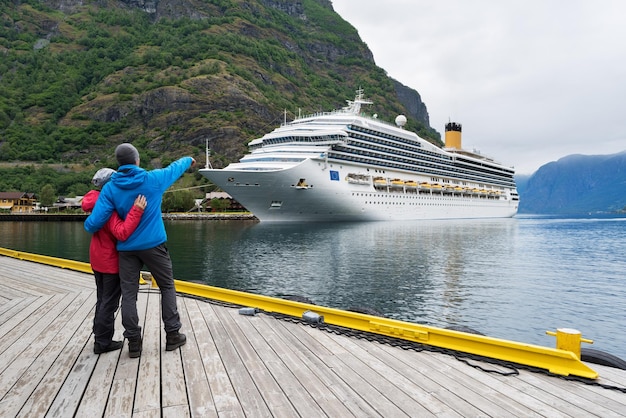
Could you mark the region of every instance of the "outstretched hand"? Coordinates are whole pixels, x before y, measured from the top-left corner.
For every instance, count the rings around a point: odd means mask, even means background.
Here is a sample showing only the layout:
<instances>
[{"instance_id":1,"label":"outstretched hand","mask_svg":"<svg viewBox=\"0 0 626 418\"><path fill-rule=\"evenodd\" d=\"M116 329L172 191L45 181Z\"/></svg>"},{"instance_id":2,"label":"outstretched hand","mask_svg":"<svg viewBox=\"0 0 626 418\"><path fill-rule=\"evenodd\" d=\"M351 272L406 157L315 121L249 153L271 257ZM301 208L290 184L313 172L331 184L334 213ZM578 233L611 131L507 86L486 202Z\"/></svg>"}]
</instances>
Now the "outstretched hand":
<instances>
[{"instance_id":1,"label":"outstretched hand","mask_svg":"<svg viewBox=\"0 0 626 418\"><path fill-rule=\"evenodd\" d=\"M147 200L145 196L143 195L138 195L134 202L134 205L143 210L146 208L147 204Z\"/></svg>"}]
</instances>

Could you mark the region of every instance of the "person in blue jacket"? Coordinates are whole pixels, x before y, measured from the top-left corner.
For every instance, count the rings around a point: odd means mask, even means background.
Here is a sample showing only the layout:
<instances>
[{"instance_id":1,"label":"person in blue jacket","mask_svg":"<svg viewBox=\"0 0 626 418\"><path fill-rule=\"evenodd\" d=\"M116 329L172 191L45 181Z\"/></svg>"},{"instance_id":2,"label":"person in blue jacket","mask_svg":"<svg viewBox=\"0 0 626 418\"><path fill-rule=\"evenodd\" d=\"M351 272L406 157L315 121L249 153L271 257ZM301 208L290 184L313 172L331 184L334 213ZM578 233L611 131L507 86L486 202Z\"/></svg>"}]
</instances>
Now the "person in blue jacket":
<instances>
[{"instance_id":1,"label":"person in blue jacket","mask_svg":"<svg viewBox=\"0 0 626 418\"><path fill-rule=\"evenodd\" d=\"M158 285L161 293L162 317L166 334L166 350L171 351L185 344L186 336L180 332L181 324L178 312L171 259L166 245L167 237L161 214L162 197L164 192L191 167L195 165L195 159L189 156L181 158L162 169L147 171L139 167L140 160L138 151L132 144L122 143L114 150L119 167L102 189L100 195L92 212L83 225L88 232L94 233L104 226L114 210L124 219L134 204L135 197L140 194L145 196L148 203L140 222L133 234L125 241L119 241L117 247L119 254L119 270L122 298L122 324L125 329L124 335L128 341L129 356L135 358L141 356L142 344L142 332L136 306L140 272L145 263Z\"/></svg>"}]
</instances>

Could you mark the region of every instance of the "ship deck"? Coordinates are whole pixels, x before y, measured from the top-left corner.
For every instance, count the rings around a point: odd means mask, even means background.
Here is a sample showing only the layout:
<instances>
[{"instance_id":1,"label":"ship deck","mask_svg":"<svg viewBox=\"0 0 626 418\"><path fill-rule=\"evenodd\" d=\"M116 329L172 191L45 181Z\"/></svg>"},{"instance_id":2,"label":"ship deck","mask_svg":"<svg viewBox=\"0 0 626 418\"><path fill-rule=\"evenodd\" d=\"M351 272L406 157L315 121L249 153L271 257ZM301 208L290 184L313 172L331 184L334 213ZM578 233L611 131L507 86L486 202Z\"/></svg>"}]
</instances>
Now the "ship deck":
<instances>
[{"instance_id":1,"label":"ship deck","mask_svg":"<svg viewBox=\"0 0 626 418\"><path fill-rule=\"evenodd\" d=\"M601 386L626 387L626 371L595 365L591 366L601 375L593 385L523 369L511 376L483 371L450 355L428 351L416 351L346 335L327 332L317 327L261 313L254 316L239 315L238 308L196 298L178 296L178 305L188 343L173 352L164 351L164 338L160 317L159 291L142 285L137 300L144 332L144 347L140 359L129 359L126 343L121 351L94 355L91 330L95 300L95 287L91 274L0 256L0 411L2 416L54 417L77 416L188 417L246 416L319 417L377 416L392 417L412 416L575 417L624 417L626 392ZM122 328L118 314L115 335L121 340ZM481 364L488 369L499 367Z\"/></svg>"}]
</instances>

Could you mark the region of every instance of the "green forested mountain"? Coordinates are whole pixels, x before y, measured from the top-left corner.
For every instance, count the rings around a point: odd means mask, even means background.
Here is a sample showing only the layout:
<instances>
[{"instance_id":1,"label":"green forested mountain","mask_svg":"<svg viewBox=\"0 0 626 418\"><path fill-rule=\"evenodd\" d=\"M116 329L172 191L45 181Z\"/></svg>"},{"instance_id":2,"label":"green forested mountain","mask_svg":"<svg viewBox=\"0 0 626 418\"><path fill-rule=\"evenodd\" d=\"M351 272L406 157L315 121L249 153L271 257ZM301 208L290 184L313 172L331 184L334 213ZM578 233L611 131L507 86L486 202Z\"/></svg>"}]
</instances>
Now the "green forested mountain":
<instances>
[{"instance_id":1,"label":"green forested mountain","mask_svg":"<svg viewBox=\"0 0 626 418\"><path fill-rule=\"evenodd\" d=\"M342 107L360 86L374 102L371 112L388 121L401 113L409 117L407 127L438 144L441 136L429 126L428 113L418 93L389 78L384 70L376 66L369 48L360 39L356 30L333 11L329 0L49 0L7 0L0 4L0 172L17 164L61 168L65 171L85 171L86 180L100 166L114 166L113 149L120 142L132 142L140 151L145 168L160 167L183 154L194 155L203 166L205 141L210 140L213 167L221 167L243 155L248 142L279 125L283 117L329 110ZM0 189L39 192L15 183L17 177L0 174ZM59 194L73 194L71 185L57 185ZM39 180L32 180L27 187L41 187Z\"/></svg>"}]
</instances>

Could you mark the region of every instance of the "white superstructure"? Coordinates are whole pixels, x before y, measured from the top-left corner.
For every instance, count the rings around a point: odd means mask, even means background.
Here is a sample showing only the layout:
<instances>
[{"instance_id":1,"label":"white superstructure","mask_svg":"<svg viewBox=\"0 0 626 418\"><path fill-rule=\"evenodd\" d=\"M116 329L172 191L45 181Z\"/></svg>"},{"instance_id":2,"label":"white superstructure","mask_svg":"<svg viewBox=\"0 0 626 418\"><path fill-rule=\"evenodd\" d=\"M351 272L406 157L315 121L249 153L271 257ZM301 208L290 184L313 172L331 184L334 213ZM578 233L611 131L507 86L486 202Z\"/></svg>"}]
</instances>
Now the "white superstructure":
<instances>
[{"instance_id":1,"label":"white superstructure","mask_svg":"<svg viewBox=\"0 0 626 418\"><path fill-rule=\"evenodd\" d=\"M250 153L223 169L201 169L200 173L224 190L262 221L358 221L513 217L517 212L519 200L514 179L514 170L478 154L461 149L461 125L454 123L446 124L446 147L441 149L402 127L407 119L401 115L396 118L396 126L361 114L361 105L372 103L364 98L360 89L354 101L348 101L348 106L336 111L300 117L249 143Z\"/></svg>"}]
</instances>

